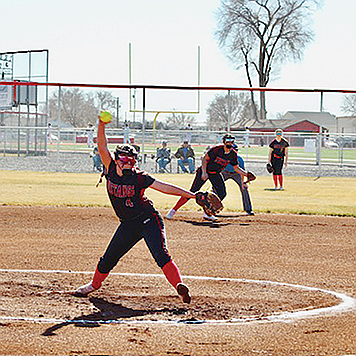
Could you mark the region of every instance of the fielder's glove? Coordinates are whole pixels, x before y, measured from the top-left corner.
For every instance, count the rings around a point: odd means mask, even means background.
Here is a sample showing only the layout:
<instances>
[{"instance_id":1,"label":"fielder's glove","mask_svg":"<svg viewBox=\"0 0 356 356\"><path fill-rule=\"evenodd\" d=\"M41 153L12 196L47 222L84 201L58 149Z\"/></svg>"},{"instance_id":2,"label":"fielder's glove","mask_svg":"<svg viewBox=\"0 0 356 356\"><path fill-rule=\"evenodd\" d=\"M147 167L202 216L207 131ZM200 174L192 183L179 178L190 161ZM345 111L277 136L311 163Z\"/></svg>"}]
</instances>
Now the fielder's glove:
<instances>
[{"instance_id":1,"label":"fielder's glove","mask_svg":"<svg viewBox=\"0 0 356 356\"><path fill-rule=\"evenodd\" d=\"M195 195L196 199L196 203L201 206L207 215L210 216L215 215L220 212L223 208L224 207L220 199L215 193L209 192L199 192Z\"/></svg>"},{"instance_id":2,"label":"fielder's glove","mask_svg":"<svg viewBox=\"0 0 356 356\"><path fill-rule=\"evenodd\" d=\"M266 168L268 172L269 173L273 173L274 171L274 169L271 163L267 163Z\"/></svg>"},{"instance_id":3,"label":"fielder's glove","mask_svg":"<svg viewBox=\"0 0 356 356\"><path fill-rule=\"evenodd\" d=\"M255 180L256 178L256 176L253 172L249 171L247 173L247 179L245 183L247 183Z\"/></svg>"}]
</instances>

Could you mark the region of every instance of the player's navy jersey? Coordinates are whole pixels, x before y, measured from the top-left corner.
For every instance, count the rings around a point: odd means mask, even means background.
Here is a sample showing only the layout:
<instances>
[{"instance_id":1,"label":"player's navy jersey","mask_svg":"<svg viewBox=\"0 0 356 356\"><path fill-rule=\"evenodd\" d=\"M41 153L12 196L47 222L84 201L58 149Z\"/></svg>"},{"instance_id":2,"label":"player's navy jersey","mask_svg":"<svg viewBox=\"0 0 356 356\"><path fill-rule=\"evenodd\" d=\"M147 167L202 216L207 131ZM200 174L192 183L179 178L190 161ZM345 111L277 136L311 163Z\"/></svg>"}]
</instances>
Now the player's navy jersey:
<instances>
[{"instance_id":1,"label":"player's navy jersey","mask_svg":"<svg viewBox=\"0 0 356 356\"><path fill-rule=\"evenodd\" d=\"M107 190L111 203L116 214L121 220L131 220L144 214L150 214L155 211L153 204L144 194L146 188L147 188L156 180L145 172L134 169L132 170L132 174L120 176L117 174L115 160L111 160L108 171L105 175L107 180Z\"/></svg>"},{"instance_id":2,"label":"player's navy jersey","mask_svg":"<svg viewBox=\"0 0 356 356\"><path fill-rule=\"evenodd\" d=\"M290 146L289 145L288 141L286 140L282 137L280 142L275 139L270 143L269 147L273 150L272 152L272 156L276 158L283 158L285 155L285 149Z\"/></svg>"},{"instance_id":3,"label":"player's navy jersey","mask_svg":"<svg viewBox=\"0 0 356 356\"><path fill-rule=\"evenodd\" d=\"M207 172L210 173L220 173L229 163L233 166L239 165L238 164L238 158L237 153L235 150L231 149L229 153L225 153L223 144L219 145L217 145L211 148L207 153L209 158L207 165Z\"/></svg>"}]
</instances>

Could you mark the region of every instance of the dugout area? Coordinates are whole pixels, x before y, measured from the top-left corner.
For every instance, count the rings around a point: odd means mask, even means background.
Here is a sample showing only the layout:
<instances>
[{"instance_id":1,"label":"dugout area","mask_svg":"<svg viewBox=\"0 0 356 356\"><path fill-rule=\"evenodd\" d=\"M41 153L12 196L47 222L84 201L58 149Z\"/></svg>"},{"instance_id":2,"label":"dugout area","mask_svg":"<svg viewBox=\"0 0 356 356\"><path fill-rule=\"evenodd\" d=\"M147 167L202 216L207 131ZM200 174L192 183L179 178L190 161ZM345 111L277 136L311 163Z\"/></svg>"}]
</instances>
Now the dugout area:
<instances>
[{"instance_id":1,"label":"dugout area","mask_svg":"<svg viewBox=\"0 0 356 356\"><path fill-rule=\"evenodd\" d=\"M0 273L0 355L47 354L77 355L82 354L186 355L259 354L288 355L351 355L356 353L355 266L355 242L356 222L355 218L261 214L251 217L235 213L223 215L218 223L203 222L200 212L180 212L173 221L165 220L169 251L185 277L185 282L190 286L193 300L189 306L183 305L154 262L145 244L141 242L124 257L100 290L94 293L88 298L74 298L66 292L89 280L99 258L116 227L117 222L110 208L30 207L1 206L0 243L2 250ZM270 316L313 311L320 310L316 316L269 320ZM329 312L329 309L343 303L341 296L347 296L346 307Z\"/></svg>"}]
</instances>

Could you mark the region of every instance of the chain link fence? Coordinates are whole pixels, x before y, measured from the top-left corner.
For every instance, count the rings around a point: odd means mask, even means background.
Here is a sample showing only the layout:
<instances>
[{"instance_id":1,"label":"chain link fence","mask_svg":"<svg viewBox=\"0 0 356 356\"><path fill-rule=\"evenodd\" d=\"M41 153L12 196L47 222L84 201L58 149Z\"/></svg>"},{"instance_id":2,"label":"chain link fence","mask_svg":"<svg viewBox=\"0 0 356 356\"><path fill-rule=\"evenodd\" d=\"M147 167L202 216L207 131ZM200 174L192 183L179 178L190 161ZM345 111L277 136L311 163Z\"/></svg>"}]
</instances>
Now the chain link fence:
<instances>
[{"instance_id":1,"label":"chain link fence","mask_svg":"<svg viewBox=\"0 0 356 356\"><path fill-rule=\"evenodd\" d=\"M0 152L4 157L9 155L26 156L40 156L52 153L71 154L76 153L91 154L96 143L96 129L81 128L71 129L52 127L49 131L48 127L30 127L0 126ZM334 165L356 167L356 134L322 134L291 132L285 132L284 136L290 143L288 164L329 165ZM140 130L107 129L108 142L111 149L129 139L131 144L136 145L140 152L142 165L149 164L154 158L157 149L163 140L167 141L174 161L174 154L183 141L189 141L195 152L197 161L201 158L206 150L210 147L221 142L225 132L194 130L150 130L146 129L144 133ZM248 162L266 162L269 150L269 143L274 139L274 133L258 132L254 131L249 133L248 141L244 131L232 132L236 138L240 155Z\"/></svg>"},{"instance_id":2,"label":"chain link fence","mask_svg":"<svg viewBox=\"0 0 356 356\"><path fill-rule=\"evenodd\" d=\"M225 131L212 131L198 123L193 130L168 130L158 125L153 129L158 114L172 114L166 101L172 96L177 100L182 100L180 108L185 108L189 100L196 97L197 93L201 94L198 101L194 100L188 107L195 108L200 113L200 100L208 103L208 95L221 92L227 92L227 88L144 86L136 88L132 86L69 84L29 83L43 89L51 86L50 101L43 105L20 105L7 111L0 111L0 156L5 157L12 156L16 157L47 156L55 154L63 156L76 154L91 155L96 142L95 126L89 127L74 127L66 123L64 119L75 113L80 103L90 107L79 115L82 121L79 125L87 125L87 120L93 123L98 111L105 104L96 102L102 93L108 94L112 105L109 110L113 113L113 123L107 127L107 135L110 149L114 149L115 145L129 141L140 150L140 163L142 168L150 167L150 171L156 170L155 155L163 140L167 141L172 154L172 161L169 172L179 172L174 154L183 141L189 141L195 152L197 166L206 149L221 142ZM316 167L333 166L356 168L356 133L314 133L297 131L284 133L285 138L289 141L289 165L307 165ZM233 131L231 125L231 110L226 111L230 113L227 122L226 129L235 135L240 155L248 162L267 162L270 143L274 137L274 132L258 131L251 130L246 138L246 131ZM315 103L320 104L320 110L334 99L355 91L328 91L326 96L323 92L308 90L287 90L283 91L264 89L270 100L277 99L280 106L286 96L294 98L293 107L300 107L304 110L315 111ZM313 101L312 108L304 102L300 106L296 100L308 91ZM234 90L247 91L243 88L229 88L228 94ZM76 107L70 100L78 95ZM152 95L159 90L158 99ZM157 110L152 110L157 99ZM124 126L130 122L130 130ZM126 101L125 113L122 107ZM193 94L186 98L187 92ZM354 132L353 128L348 132Z\"/></svg>"}]
</instances>

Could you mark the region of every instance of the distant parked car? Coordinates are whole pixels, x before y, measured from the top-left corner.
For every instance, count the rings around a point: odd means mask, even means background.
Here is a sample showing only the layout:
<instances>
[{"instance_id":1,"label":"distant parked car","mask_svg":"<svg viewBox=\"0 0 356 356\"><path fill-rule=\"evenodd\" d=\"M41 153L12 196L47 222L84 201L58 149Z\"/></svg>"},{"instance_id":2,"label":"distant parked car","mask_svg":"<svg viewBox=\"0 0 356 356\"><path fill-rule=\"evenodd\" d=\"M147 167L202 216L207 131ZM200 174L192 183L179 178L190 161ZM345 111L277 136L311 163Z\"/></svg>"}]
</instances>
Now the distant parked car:
<instances>
[{"instance_id":1,"label":"distant parked car","mask_svg":"<svg viewBox=\"0 0 356 356\"><path fill-rule=\"evenodd\" d=\"M336 141L339 147L344 147L355 148L356 146L356 137L349 136L345 136L343 137L338 137Z\"/></svg>"},{"instance_id":2,"label":"distant parked car","mask_svg":"<svg viewBox=\"0 0 356 356\"><path fill-rule=\"evenodd\" d=\"M332 140L326 140L325 143L324 142L326 148L337 148L339 147L338 143Z\"/></svg>"}]
</instances>

